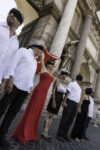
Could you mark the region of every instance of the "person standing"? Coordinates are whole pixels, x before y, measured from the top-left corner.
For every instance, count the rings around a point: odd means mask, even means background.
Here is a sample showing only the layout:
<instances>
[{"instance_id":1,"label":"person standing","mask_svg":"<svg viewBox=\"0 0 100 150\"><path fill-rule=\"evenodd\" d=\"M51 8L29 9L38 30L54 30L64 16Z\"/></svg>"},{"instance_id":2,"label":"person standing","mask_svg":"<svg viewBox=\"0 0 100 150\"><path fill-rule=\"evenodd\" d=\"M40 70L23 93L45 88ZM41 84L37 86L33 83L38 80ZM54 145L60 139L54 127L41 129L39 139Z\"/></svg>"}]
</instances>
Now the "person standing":
<instances>
[{"instance_id":1,"label":"person standing","mask_svg":"<svg viewBox=\"0 0 100 150\"><path fill-rule=\"evenodd\" d=\"M9 73L10 77L8 81L8 85L6 87L6 93L2 100L1 99L0 106L0 119L5 112L7 107L8 107L8 109L6 113L4 118L0 127L0 146L4 146L5 148L5 145L9 145L6 139L5 134L6 134L11 123L15 117L22 105L28 95L29 92L29 95L33 86L33 81L36 71L37 66L37 62L35 58L35 57L39 55L43 49L43 47L39 45L34 45L32 44L29 49L24 48L20 48L16 53L14 58L13 56L12 62L13 62Z\"/></svg>"},{"instance_id":2,"label":"person standing","mask_svg":"<svg viewBox=\"0 0 100 150\"><path fill-rule=\"evenodd\" d=\"M78 112L76 117L74 125L71 133L71 137L77 141L83 141L83 139L84 137L83 138L84 131L86 120L88 116L88 113L90 113L89 110L89 104L91 108L90 101L92 92L93 92L91 88L86 88L85 90L85 94L82 101L81 108L80 112Z\"/></svg>"},{"instance_id":3,"label":"person standing","mask_svg":"<svg viewBox=\"0 0 100 150\"><path fill-rule=\"evenodd\" d=\"M88 117L86 119L84 127L83 135L82 136L84 140L88 140L90 139L86 136L86 132L91 120L92 120L93 116L94 104L94 91L93 93L92 91L91 96L89 96L90 102L88 112ZM91 90L92 90L92 89L91 88Z\"/></svg>"},{"instance_id":4,"label":"person standing","mask_svg":"<svg viewBox=\"0 0 100 150\"><path fill-rule=\"evenodd\" d=\"M64 107L62 115L58 129L57 134L57 139L63 142L65 141L63 140L70 141L68 137L68 132L71 125L76 115L77 111L77 106L80 101L82 91L80 85L79 85L83 78L82 75L81 76L80 74L76 76L76 81L72 82L69 83L66 90L67 90L64 100L63 104L61 105Z\"/></svg>"},{"instance_id":5,"label":"person standing","mask_svg":"<svg viewBox=\"0 0 100 150\"><path fill-rule=\"evenodd\" d=\"M6 79L7 77L8 79L7 73L9 70L10 64L11 66L12 61L11 61L14 54L18 49L19 47L19 43L15 32L18 28L23 22L23 16L19 9L14 8L10 10L8 14L6 23L3 22L2 24L0 21L0 89L1 91L4 85L4 75Z\"/></svg>"},{"instance_id":6,"label":"person standing","mask_svg":"<svg viewBox=\"0 0 100 150\"><path fill-rule=\"evenodd\" d=\"M63 97L66 92L66 89L64 83L65 85L65 80L69 74L69 73L65 71L61 71L60 75L59 76L55 81L53 85L53 88L51 97L47 106L47 114L44 121L44 126L43 131L41 135L44 139L50 139L50 137L48 135L48 131L50 127L53 117L58 114L60 108L63 101Z\"/></svg>"},{"instance_id":7,"label":"person standing","mask_svg":"<svg viewBox=\"0 0 100 150\"><path fill-rule=\"evenodd\" d=\"M38 123L44 106L46 99L48 90L50 86L54 79L53 74L57 69L59 65L60 61L60 59L55 67L54 62L55 61L51 60L47 61L46 65L45 67L44 61L44 57L42 53L41 58L41 69L40 80L38 84L33 91L32 95L28 104L21 119L14 132L12 136L15 139L19 142L23 144L25 144L27 141L38 140L37 130L38 126Z\"/></svg>"}]
</instances>

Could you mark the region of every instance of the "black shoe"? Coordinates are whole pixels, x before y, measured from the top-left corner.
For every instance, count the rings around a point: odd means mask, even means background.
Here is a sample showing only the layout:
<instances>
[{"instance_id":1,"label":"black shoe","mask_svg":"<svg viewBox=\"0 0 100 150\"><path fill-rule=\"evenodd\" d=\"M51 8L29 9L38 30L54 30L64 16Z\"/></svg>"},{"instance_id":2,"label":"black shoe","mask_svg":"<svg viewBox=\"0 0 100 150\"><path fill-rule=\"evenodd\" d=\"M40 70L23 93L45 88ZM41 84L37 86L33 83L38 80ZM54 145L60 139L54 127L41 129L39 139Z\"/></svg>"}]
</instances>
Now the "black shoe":
<instances>
[{"instance_id":1,"label":"black shoe","mask_svg":"<svg viewBox=\"0 0 100 150\"><path fill-rule=\"evenodd\" d=\"M83 139L89 141L89 137L88 139L85 135Z\"/></svg>"},{"instance_id":2,"label":"black shoe","mask_svg":"<svg viewBox=\"0 0 100 150\"><path fill-rule=\"evenodd\" d=\"M64 140L68 142L72 142L71 141L68 137L64 136L63 135Z\"/></svg>"},{"instance_id":3,"label":"black shoe","mask_svg":"<svg viewBox=\"0 0 100 150\"><path fill-rule=\"evenodd\" d=\"M56 136L57 140L64 143L65 141L63 137L57 136L57 138Z\"/></svg>"},{"instance_id":4,"label":"black shoe","mask_svg":"<svg viewBox=\"0 0 100 150\"><path fill-rule=\"evenodd\" d=\"M2 137L0 134L0 147L7 148L8 150L10 146L5 136L6 135L2 135Z\"/></svg>"},{"instance_id":5,"label":"black shoe","mask_svg":"<svg viewBox=\"0 0 100 150\"><path fill-rule=\"evenodd\" d=\"M41 136L45 141L51 142L51 140L52 142L51 137L45 137L42 133Z\"/></svg>"}]
</instances>

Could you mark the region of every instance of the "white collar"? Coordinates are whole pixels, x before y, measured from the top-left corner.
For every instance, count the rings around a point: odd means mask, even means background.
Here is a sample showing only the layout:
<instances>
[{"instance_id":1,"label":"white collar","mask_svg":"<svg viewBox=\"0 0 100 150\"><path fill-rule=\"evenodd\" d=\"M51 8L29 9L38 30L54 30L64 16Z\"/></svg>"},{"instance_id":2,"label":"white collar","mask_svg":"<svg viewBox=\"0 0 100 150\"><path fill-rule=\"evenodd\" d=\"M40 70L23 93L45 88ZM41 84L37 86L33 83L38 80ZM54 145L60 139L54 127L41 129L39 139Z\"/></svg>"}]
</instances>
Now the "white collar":
<instances>
[{"instance_id":1,"label":"white collar","mask_svg":"<svg viewBox=\"0 0 100 150\"><path fill-rule=\"evenodd\" d=\"M0 22L0 25L6 27L10 32L9 27L7 23L8 22ZM15 34L12 36L16 36L16 31Z\"/></svg>"}]
</instances>

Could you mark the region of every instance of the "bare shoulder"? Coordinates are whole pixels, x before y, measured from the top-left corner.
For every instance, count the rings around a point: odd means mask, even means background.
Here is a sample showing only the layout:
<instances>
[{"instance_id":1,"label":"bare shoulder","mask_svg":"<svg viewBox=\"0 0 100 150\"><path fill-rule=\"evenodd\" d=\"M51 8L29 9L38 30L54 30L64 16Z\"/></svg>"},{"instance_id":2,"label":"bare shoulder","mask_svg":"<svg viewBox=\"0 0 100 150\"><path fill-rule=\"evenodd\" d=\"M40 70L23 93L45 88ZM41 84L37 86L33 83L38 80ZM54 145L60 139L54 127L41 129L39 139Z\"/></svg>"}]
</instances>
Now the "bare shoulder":
<instances>
[{"instance_id":1,"label":"bare shoulder","mask_svg":"<svg viewBox=\"0 0 100 150\"><path fill-rule=\"evenodd\" d=\"M88 96L85 94L83 99L88 100Z\"/></svg>"}]
</instances>

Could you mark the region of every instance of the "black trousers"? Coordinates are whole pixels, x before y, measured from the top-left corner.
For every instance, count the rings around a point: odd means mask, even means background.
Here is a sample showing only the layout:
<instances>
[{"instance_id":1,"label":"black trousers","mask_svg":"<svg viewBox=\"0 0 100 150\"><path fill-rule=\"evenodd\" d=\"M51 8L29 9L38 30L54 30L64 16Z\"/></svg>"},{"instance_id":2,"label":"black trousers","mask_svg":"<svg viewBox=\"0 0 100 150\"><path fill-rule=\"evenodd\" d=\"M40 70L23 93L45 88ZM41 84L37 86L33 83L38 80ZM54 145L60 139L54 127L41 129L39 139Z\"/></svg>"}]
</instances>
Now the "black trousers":
<instances>
[{"instance_id":1,"label":"black trousers","mask_svg":"<svg viewBox=\"0 0 100 150\"><path fill-rule=\"evenodd\" d=\"M8 106L8 109L2 122L0 129L0 134L2 134L2 135L7 133L9 127L12 121L15 117L17 113L21 107L26 98L28 94L29 93L21 90L19 90L15 85L13 88L13 92L12 90L11 94L5 94L5 95L1 101L0 102L0 119L1 117L5 112Z\"/></svg>"},{"instance_id":2,"label":"black trousers","mask_svg":"<svg viewBox=\"0 0 100 150\"><path fill-rule=\"evenodd\" d=\"M71 100L67 99L67 107L66 107L63 109L62 118L61 118L58 130L57 135L58 136L62 137L66 137L68 132L71 125L74 120L75 115L76 117L77 109L77 103Z\"/></svg>"},{"instance_id":3,"label":"black trousers","mask_svg":"<svg viewBox=\"0 0 100 150\"><path fill-rule=\"evenodd\" d=\"M92 118L91 117L87 117L86 121L85 122L84 127L83 136L81 137L85 137L86 136L86 132L90 122Z\"/></svg>"}]
</instances>

